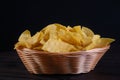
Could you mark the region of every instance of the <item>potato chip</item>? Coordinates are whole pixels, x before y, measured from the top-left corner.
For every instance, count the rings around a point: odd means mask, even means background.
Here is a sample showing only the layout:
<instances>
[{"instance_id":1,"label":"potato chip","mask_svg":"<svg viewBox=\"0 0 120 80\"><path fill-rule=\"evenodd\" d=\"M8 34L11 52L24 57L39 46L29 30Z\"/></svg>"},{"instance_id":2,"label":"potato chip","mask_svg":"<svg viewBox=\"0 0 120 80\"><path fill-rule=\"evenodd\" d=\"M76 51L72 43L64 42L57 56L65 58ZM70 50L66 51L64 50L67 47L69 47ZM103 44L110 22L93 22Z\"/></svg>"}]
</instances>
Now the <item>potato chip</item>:
<instances>
[{"instance_id":1,"label":"potato chip","mask_svg":"<svg viewBox=\"0 0 120 80\"><path fill-rule=\"evenodd\" d=\"M49 33L45 32L44 34L43 32L40 40L39 43L44 45L45 43L49 38Z\"/></svg>"},{"instance_id":2,"label":"potato chip","mask_svg":"<svg viewBox=\"0 0 120 80\"><path fill-rule=\"evenodd\" d=\"M14 49L26 47L26 46L25 42L20 42L22 41L18 42L15 44L15 45Z\"/></svg>"},{"instance_id":3,"label":"potato chip","mask_svg":"<svg viewBox=\"0 0 120 80\"><path fill-rule=\"evenodd\" d=\"M93 38L93 39L92 43L88 46L87 45L86 50L89 50L95 48L99 48L107 46L114 41L116 40L109 38L100 38L100 35L95 35Z\"/></svg>"},{"instance_id":4,"label":"potato chip","mask_svg":"<svg viewBox=\"0 0 120 80\"><path fill-rule=\"evenodd\" d=\"M85 50L89 50L94 48L97 47L99 39L100 39L100 35L94 35L92 39L92 43L85 47Z\"/></svg>"},{"instance_id":5,"label":"potato chip","mask_svg":"<svg viewBox=\"0 0 120 80\"><path fill-rule=\"evenodd\" d=\"M67 26L65 30L69 31L73 31L73 28L71 26Z\"/></svg>"},{"instance_id":6,"label":"potato chip","mask_svg":"<svg viewBox=\"0 0 120 80\"><path fill-rule=\"evenodd\" d=\"M94 32L90 29L86 27L82 27L82 31L89 37L93 37L94 36Z\"/></svg>"},{"instance_id":7,"label":"potato chip","mask_svg":"<svg viewBox=\"0 0 120 80\"><path fill-rule=\"evenodd\" d=\"M76 49L74 46L60 40L61 39L58 40L54 39L50 39L43 45L42 49L45 51L52 52L62 52L75 51Z\"/></svg>"},{"instance_id":8,"label":"potato chip","mask_svg":"<svg viewBox=\"0 0 120 80\"><path fill-rule=\"evenodd\" d=\"M43 33L41 32L37 32L37 33L27 40L27 42L32 46L29 48L34 48L35 47L39 44L40 46L39 42L42 38Z\"/></svg>"},{"instance_id":9,"label":"potato chip","mask_svg":"<svg viewBox=\"0 0 120 80\"><path fill-rule=\"evenodd\" d=\"M61 29L66 30L66 26L65 26L57 23L53 24L57 26L57 31Z\"/></svg>"},{"instance_id":10,"label":"potato chip","mask_svg":"<svg viewBox=\"0 0 120 80\"><path fill-rule=\"evenodd\" d=\"M73 26L73 30L75 30L75 32L81 33L81 26Z\"/></svg>"},{"instance_id":11,"label":"potato chip","mask_svg":"<svg viewBox=\"0 0 120 80\"><path fill-rule=\"evenodd\" d=\"M29 30L25 30L20 36L18 40L19 41L24 41L30 38L31 36L31 35Z\"/></svg>"},{"instance_id":12,"label":"potato chip","mask_svg":"<svg viewBox=\"0 0 120 80\"><path fill-rule=\"evenodd\" d=\"M24 47L31 48L32 46L29 42L28 40L31 38L31 35L29 30L25 30L20 36L18 40L19 41L16 45L15 48L16 46L16 48L20 46L20 47Z\"/></svg>"},{"instance_id":13,"label":"potato chip","mask_svg":"<svg viewBox=\"0 0 120 80\"><path fill-rule=\"evenodd\" d=\"M78 34L76 33L75 35L75 32L71 32L66 30L66 31L61 29L58 33L59 38L64 41L70 44L75 45L80 45L81 44L80 37L82 37Z\"/></svg>"},{"instance_id":14,"label":"potato chip","mask_svg":"<svg viewBox=\"0 0 120 80\"><path fill-rule=\"evenodd\" d=\"M31 44L35 44L39 42L40 40L40 35L41 37L40 32L38 32L30 38L27 40L30 40Z\"/></svg>"},{"instance_id":15,"label":"potato chip","mask_svg":"<svg viewBox=\"0 0 120 80\"><path fill-rule=\"evenodd\" d=\"M97 47L103 47L107 46L114 41L116 40L109 38L100 38L98 41L96 48Z\"/></svg>"},{"instance_id":16,"label":"potato chip","mask_svg":"<svg viewBox=\"0 0 120 80\"><path fill-rule=\"evenodd\" d=\"M86 27L81 27L80 25L71 27L72 26L67 26L67 27L63 25L56 23L55 24L51 24L47 26L40 31L35 34L32 37L30 32L29 30L25 30L20 36L17 43L15 45L15 49L20 48L27 48L39 50L51 52L69 52L73 51L88 50L95 48L99 48L107 46L114 41L115 41L114 39L110 38L101 38L100 35L96 34L90 29Z\"/></svg>"},{"instance_id":17,"label":"potato chip","mask_svg":"<svg viewBox=\"0 0 120 80\"><path fill-rule=\"evenodd\" d=\"M27 41L21 41L15 44L15 48L22 48L27 47L28 48L32 48L32 45Z\"/></svg>"}]
</instances>

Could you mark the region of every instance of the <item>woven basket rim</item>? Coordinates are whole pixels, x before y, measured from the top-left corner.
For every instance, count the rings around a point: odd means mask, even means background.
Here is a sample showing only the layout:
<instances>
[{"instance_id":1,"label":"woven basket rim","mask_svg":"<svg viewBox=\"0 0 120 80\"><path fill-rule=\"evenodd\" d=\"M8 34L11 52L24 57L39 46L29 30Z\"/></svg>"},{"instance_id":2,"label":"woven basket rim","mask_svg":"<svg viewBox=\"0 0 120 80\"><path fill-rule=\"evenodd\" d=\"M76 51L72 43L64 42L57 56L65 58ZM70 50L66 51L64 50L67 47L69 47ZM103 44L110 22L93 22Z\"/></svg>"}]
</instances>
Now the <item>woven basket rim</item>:
<instances>
[{"instance_id":1,"label":"woven basket rim","mask_svg":"<svg viewBox=\"0 0 120 80\"><path fill-rule=\"evenodd\" d=\"M82 54L81 55L86 53L87 54L92 53L103 52L104 50L108 50L110 47L110 45L102 48L96 48L89 50L85 51L81 51L67 52L48 52L36 50L31 49L27 48L19 49L15 49L18 51L22 51L26 53L30 53L33 54L31 53L43 54L44 52L44 54L57 55L67 55L80 54L78 55Z\"/></svg>"}]
</instances>

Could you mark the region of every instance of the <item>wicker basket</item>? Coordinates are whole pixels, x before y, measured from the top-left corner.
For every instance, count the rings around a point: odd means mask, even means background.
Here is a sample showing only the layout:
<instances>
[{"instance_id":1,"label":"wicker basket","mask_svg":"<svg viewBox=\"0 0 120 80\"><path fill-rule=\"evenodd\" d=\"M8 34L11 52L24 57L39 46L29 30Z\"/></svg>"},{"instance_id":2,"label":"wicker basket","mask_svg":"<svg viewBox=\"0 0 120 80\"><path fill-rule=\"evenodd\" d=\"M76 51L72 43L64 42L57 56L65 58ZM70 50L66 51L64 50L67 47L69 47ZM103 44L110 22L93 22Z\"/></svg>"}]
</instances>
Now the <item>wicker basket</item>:
<instances>
[{"instance_id":1,"label":"wicker basket","mask_svg":"<svg viewBox=\"0 0 120 80\"><path fill-rule=\"evenodd\" d=\"M34 50L29 49L25 48L23 49L16 49L18 54L28 71L33 74L72 74L87 73L95 68L96 65L101 58L104 54L110 47L111 46L109 46L102 48L98 48L86 51L81 51L65 53L53 53L45 52Z\"/></svg>"}]
</instances>

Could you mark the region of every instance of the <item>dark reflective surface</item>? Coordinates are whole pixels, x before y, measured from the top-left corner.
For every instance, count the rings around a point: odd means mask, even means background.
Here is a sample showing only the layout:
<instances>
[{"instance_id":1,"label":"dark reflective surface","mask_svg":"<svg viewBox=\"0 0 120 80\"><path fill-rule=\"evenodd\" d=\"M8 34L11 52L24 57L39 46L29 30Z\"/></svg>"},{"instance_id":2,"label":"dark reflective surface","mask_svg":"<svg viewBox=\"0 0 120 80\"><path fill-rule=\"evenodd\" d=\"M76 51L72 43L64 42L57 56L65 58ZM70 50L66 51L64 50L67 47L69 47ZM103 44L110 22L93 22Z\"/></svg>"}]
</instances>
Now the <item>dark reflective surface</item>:
<instances>
[{"instance_id":1,"label":"dark reflective surface","mask_svg":"<svg viewBox=\"0 0 120 80\"><path fill-rule=\"evenodd\" d=\"M28 72L24 66L20 59L16 53L17 52L0 52L0 80L14 80L12 79L19 80L120 80L120 76L119 78L120 72L120 68L119 70L120 65L119 56L115 56L116 53L116 55L120 52L118 51L120 47L111 47L111 48L104 56L98 64L94 70L88 73L82 74L77 74L71 75L73 74L61 75L58 74L54 75L47 75L43 74L39 75L33 75ZM112 55L113 54L115 55Z\"/></svg>"}]
</instances>

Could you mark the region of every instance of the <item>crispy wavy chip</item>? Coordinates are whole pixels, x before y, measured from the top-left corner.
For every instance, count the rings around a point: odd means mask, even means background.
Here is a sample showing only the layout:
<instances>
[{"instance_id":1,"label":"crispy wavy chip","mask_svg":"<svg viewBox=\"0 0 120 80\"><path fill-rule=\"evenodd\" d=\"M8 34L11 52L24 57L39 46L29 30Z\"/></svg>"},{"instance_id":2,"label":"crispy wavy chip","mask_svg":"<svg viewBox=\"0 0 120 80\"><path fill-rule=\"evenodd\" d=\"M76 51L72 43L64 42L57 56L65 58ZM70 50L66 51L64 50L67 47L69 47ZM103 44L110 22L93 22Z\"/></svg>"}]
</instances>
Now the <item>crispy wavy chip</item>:
<instances>
[{"instance_id":1,"label":"crispy wavy chip","mask_svg":"<svg viewBox=\"0 0 120 80\"><path fill-rule=\"evenodd\" d=\"M30 38L31 38L31 34L29 30L25 30L20 36L18 40L19 41L24 41Z\"/></svg>"},{"instance_id":2,"label":"crispy wavy chip","mask_svg":"<svg viewBox=\"0 0 120 80\"><path fill-rule=\"evenodd\" d=\"M17 42L15 45L14 49L26 47L25 43L23 42Z\"/></svg>"},{"instance_id":3,"label":"crispy wavy chip","mask_svg":"<svg viewBox=\"0 0 120 80\"><path fill-rule=\"evenodd\" d=\"M50 39L43 45L42 49L45 51L52 52L62 52L75 51L76 49L74 46L60 40L61 39L58 40L54 39Z\"/></svg>"},{"instance_id":4,"label":"crispy wavy chip","mask_svg":"<svg viewBox=\"0 0 120 80\"><path fill-rule=\"evenodd\" d=\"M29 30L25 30L20 36L18 40L19 42L15 44L15 48L18 48L21 47L19 48L24 47L31 48L32 46L29 42L29 40L31 37L30 31Z\"/></svg>"},{"instance_id":5,"label":"crispy wavy chip","mask_svg":"<svg viewBox=\"0 0 120 80\"><path fill-rule=\"evenodd\" d=\"M93 39L91 44L86 47L86 50L89 50L95 48L99 48L107 46L114 41L116 40L109 38L100 38L100 35L94 35Z\"/></svg>"},{"instance_id":6,"label":"crispy wavy chip","mask_svg":"<svg viewBox=\"0 0 120 80\"><path fill-rule=\"evenodd\" d=\"M78 35L77 33L66 30L62 30L62 28L58 33L58 37L62 40L70 44L75 45L80 45L81 44L80 37L81 37L78 32Z\"/></svg>"},{"instance_id":7,"label":"crispy wavy chip","mask_svg":"<svg viewBox=\"0 0 120 80\"><path fill-rule=\"evenodd\" d=\"M107 46L114 41L116 40L109 38L100 38L98 41L96 48L97 47L103 47Z\"/></svg>"},{"instance_id":8,"label":"crispy wavy chip","mask_svg":"<svg viewBox=\"0 0 120 80\"><path fill-rule=\"evenodd\" d=\"M81 31L81 26L75 26L74 25L73 30L75 30L75 32L80 33L81 33L82 29Z\"/></svg>"},{"instance_id":9,"label":"crispy wavy chip","mask_svg":"<svg viewBox=\"0 0 120 80\"><path fill-rule=\"evenodd\" d=\"M95 48L99 48L107 46L114 41L116 40L109 38L101 38L100 35L93 34L95 33L90 29L86 27L76 26L70 27L72 26L67 26L67 27L57 23L54 24L51 24L42 29L40 32L38 32L32 36L31 35L30 31L29 30L25 30L20 36L17 43L15 45L15 49L20 48L25 48L25 47L27 48L39 50L51 52L66 52L85 50L89 50Z\"/></svg>"},{"instance_id":10,"label":"crispy wavy chip","mask_svg":"<svg viewBox=\"0 0 120 80\"><path fill-rule=\"evenodd\" d=\"M94 48L97 47L98 43L98 42L100 39L100 35L94 35L92 39L92 43L85 47L85 50L89 50Z\"/></svg>"},{"instance_id":11,"label":"crispy wavy chip","mask_svg":"<svg viewBox=\"0 0 120 80\"><path fill-rule=\"evenodd\" d=\"M93 37L94 36L94 32L90 29L86 27L82 27L82 31L89 37Z\"/></svg>"}]
</instances>

